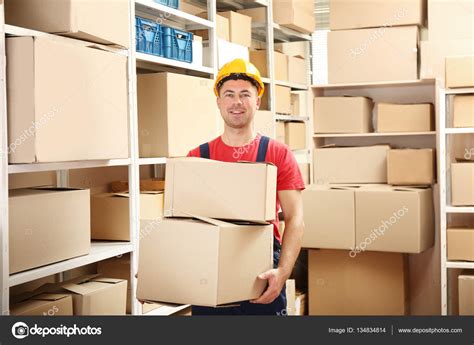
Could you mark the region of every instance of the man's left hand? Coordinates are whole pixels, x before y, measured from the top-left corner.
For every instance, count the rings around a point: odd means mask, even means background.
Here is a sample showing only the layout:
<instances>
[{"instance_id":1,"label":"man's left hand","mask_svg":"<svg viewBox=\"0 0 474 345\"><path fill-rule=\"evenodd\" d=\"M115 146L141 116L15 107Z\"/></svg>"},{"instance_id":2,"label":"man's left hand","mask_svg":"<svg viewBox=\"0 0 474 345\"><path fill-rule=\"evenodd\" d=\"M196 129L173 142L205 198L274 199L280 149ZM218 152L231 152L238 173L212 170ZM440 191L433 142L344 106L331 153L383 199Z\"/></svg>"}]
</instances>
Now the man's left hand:
<instances>
[{"instance_id":1,"label":"man's left hand","mask_svg":"<svg viewBox=\"0 0 474 345\"><path fill-rule=\"evenodd\" d=\"M272 303L276 299L280 293L286 281L287 278L280 267L276 269L272 269L265 272L259 275L258 274L258 278L264 280L268 280L268 286L265 292L257 299L251 300L250 303L268 304Z\"/></svg>"}]
</instances>

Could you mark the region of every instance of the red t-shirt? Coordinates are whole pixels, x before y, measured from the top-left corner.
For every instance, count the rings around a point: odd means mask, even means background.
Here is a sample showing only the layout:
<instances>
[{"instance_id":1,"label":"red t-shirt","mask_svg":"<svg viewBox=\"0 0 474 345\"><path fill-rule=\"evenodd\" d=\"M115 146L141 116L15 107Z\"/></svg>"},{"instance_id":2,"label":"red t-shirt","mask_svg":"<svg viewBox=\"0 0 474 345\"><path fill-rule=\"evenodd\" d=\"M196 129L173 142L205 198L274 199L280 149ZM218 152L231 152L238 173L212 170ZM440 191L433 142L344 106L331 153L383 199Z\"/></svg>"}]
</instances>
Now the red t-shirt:
<instances>
[{"instance_id":1,"label":"red t-shirt","mask_svg":"<svg viewBox=\"0 0 474 345\"><path fill-rule=\"evenodd\" d=\"M294 156L287 146L277 141L270 139L266 156L265 161L274 164L277 168L277 191L286 190L303 190L305 187L299 167ZM234 147L226 145L222 140L220 136L209 142L210 158L216 160L227 162L248 161L256 162L258 148L261 136L257 135L251 143L241 147ZM274 235L281 243L281 240L278 229L279 228L278 213L280 206L280 202L277 193L276 200L276 215L275 220L271 222L274 226ZM188 157L200 157L200 149L198 147L188 152Z\"/></svg>"}]
</instances>

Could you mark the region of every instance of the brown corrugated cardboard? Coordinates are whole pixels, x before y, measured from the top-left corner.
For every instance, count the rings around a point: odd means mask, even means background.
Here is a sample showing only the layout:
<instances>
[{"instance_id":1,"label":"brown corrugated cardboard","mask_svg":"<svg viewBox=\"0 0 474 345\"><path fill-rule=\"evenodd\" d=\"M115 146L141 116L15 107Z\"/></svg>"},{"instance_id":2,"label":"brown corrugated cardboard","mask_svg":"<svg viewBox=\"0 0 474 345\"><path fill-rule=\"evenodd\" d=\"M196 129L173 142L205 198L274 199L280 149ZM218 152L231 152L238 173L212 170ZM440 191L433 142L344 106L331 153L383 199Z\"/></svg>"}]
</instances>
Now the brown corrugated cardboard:
<instances>
[{"instance_id":1,"label":"brown corrugated cardboard","mask_svg":"<svg viewBox=\"0 0 474 345\"><path fill-rule=\"evenodd\" d=\"M388 187L384 185L362 188L356 191L356 247L361 250L408 253L420 253L433 246L435 233L433 195L431 188Z\"/></svg>"},{"instance_id":2,"label":"brown corrugated cardboard","mask_svg":"<svg viewBox=\"0 0 474 345\"><path fill-rule=\"evenodd\" d=\"M150 179L140 179L140 191L148 192L151 191L164 191L165 181L159 178L154 178ZM128 181L114 181L110 183L110 190L114 193L129 193L129 185Z\"/></svg>"},{"instance_id":3,"label":"brown corrugated cardboard","mask_svg":"<svg viewBox=\"0 0 474 345\"><path fill-rule=\"evenodd\" d=\"M275 122L273 118L273 115L271 111L267 111L259 110L255 113L254 120L254 128L256 132L271 138L275 138Z\"/></svg>"},{"instance_id":4,"label":"brown corrugated cardboard","mask_svg":"<svg viewBox=\"0 0 474 345\"><path fill-rule=\"evenodd\" d=\"M416 26L383 28L333 31L328 33L328 80L330 84L345 83L375 82L379 81L414 80L418 79L417 52L418 30Z\"/></svg>"},{"instance_id":5,"label":"brown corrugated cardboard","mask_svg":"<svg viewBox=\"0 0 474 345\"><path fill-rule=\"evenodd\" d=\"M248 9L238 10L237 13L247 16L251 17L252 19L252 24L259 23L266 23L267 21L266 14L267 8L265 7L258 7L256 8L252 8Z\"/></svg>"},{"instance_id":6,"label":"brown corrugated cardboard","mask_svg":"<svg viewBox=\"0 0 474 345\"><path fill-rule=\"evenodd\" d=\"M474 55L469 56L451 57L446 57L446 87L450 88L469 87L474 87Z\"/></svg>"},{"instance_id":7,"label":"brown corrugated cardboard","mask_svg":"<svg viewBox=\"0 0 474 345\"><path fill-rule=\"evenodd\" d=\"M217 47L213 54L217 54L217 58L218 68L221 68L225 64L237 58L240 58L245 60L249 60L249 48L245 46L234 43L221 39L217 39ZM203 43L203 64L206 66L212 66L213 62L211 60L211 52L208 41Z\"/></svg>"},{"instance_id":8,"label":"brown corrugated cardboard","mask_svg":"<svg viewBox=\"0 0 474 345\"><path fill-rule=\"evenodd\" d=\"M279 114L291 114L291 88L285 86L275 85L275 112Z\"/></svg>"},{"instance_id":9,"label":"brown corrugated cardboard","mask_svg":"<svg viewBox=\"0 0 474 345\"><path fill-rule=\"evenodd\" d=\"M298 116L303 116L303 117L307 116L307 97L308 92L306 91L291 91L291 93L290 97L292 110L291 111L291 115Z\"/></svg>"},{"instance_id":10,"label":"brown corrugated cardboard","mask_svg":"<svg viewBox=\"0 0 474 345\"><path fill-rule=\"evenodd\" d=\"M303 202L305 230L302 240L302 246L306 248L354 249L355 245L355 187L348 187L333 185L312 185L305 189L302 194Z\"/></svg>"},{"instance_id":11,"label":"brown corrugated cardboard","mask_svg":"<svg viewBox=\"0 0 474 345\"><path fill-rule=\"evenodd\" d=\"M57 177L55 171L43 171L45 172L28 173L24 173L10 174L8 177L8 189L14 189L25 188L43 186L55 186Z\"/></svg>"},{"instance_id":12,"label":"brown corrugated cardboard","mask_svg":"<svg viewBox=\"0 0 474 345\"><path fill-rule=\"evenodd\" d=\"M470 315L470 316L474 315L474 275L472 275L472 272L467 271L463 271L461 276L460 274L458 278L459 300L459 315L463 316L464 315Z\"/></svg>"},{"instance_id":13,"label":"brown corrugated cardboard","mask_svg":"<svg viewBox=\"0 0 474 345\"><path fill-rule=\"evenodd\" d=\"M194 215L223 219L262 222L273 220L275 216L276 192L276 181L277 169L274 165L259 163L233 163L197 158L179 158L167 160L166 168L165 203L165 217L187 217Z\"/></svg>"},{"instance_id":14,"label":"brown corrugated cardboard","mask_svg":"<svg viewBox=\"0 0 474 345\"><path fill-rule=\"evenodd\" d=\"M165 219L156 226L146 221L142 221L142 228L148 228L147 234L140 242L137 295L140 300L147 300L207 306L213 306L258 298L265 288L267 282L256 278L259 274L273 267L273 225L239 225L206 218L199 218L203 220L181 219Z\"/></svg>"},{"instance_id":15,"label":"brown corrugated cardboard","mask_svg":"<svg viewBox=\"0 0 474 345\"><path fill-rule=\"evenodd\" d=\"M301 150L306 148L306 126L304 122L285 122L285 141L286 145L288 145L291 150Z\"/></svg>"},{"instance_id":16,"label":"brown corrugated cardboard","mask_svg":"<svg viewBox=\"0 0 474 345\"><path fill-rule=\"evenodd\" d=\"M219 12L219 15L223 16L229 20L229 28L230 42L238 44L247 47L251 47L251 34L252 18L248 16L232 11L225 12Z\"/></svg>"},{"instance_id":17,"label":"brown corrugated cardboard","mask_svg":"<svg viewBox=\"0 0 474 345\"><path fill-rule=\"evenodd\" d=\"M99 193L91 196L91 238L98 240L113 240L130 241L129 198L129 193ZM163 208L164 196L162 192L149 192L140 194L140 219L158 219L163 217Z\"/></svg>"},{"instance_id":18,"label":"brown corrugated cardboard","mask_svg":"<svg viewBox=\"0 0 474 345\"><path fill-rule=\"evenodd\" d=\"M429 35L430 40L437 40L472 39L474 38L474 30L473 26L474 20L474 3L470 0L459 0L455 1L443 0L428 0L428 7Z\"/></svg>"},{"instance_id":19,"label":"brown corrugated cardboard","mask_svg":"<svg viewBox=\"0 0 474 345\"><path fill-rule=\"evenodd\" d=\"M408 315L408 310L407 283L408 285L407 266L403 254L393 253L366 252L360 253L354 257L350 257L350 252L341 250L310 250L308 263L309 283L309 315Z\"/></svg>"},{"instance_id":20,"label":"brown corrugated cardboard","mask_svg":"<svg viewBox=\"0 0 474 345\"><path fill-rule=\"evenodd\" d=\"M459 128L462 127L474 127L474 95L455 95L453 98L453 127Z\"/></svg>"},{"instance_id":21,"label":"brown corrugated cardboard","mask_svg":"<svg viewBox=\"0 0 474 345\"><path fill-rule=\"evenodd\" d=\"M329 147L317 148L313 150L313 173L314 181L319 184L326 183L387 183L387 154L390 149L390 145L375 145L377 146L357 147Z\"/></svg>"},{"instance_id":22,"label":"brown corrugated cardboard","mask_svg":"<svg viewBox=\"0 0 474 345\"><path fill-rule=\"evenodd\" d=\"M372 112L373 104L371 99L364 97L315 97L313 102L314 128L314 133L367 133L371 131L372 125Z\"/></svg>"},{"instance_id":23,"label":"brown corrugated cardboard","mask_svg":"<svg viewBox=\"0 0 474 345\"><path fill-rule=\"evenodd\" d=\"M9 191L9 270L10 274L67 259L88 254L90 250L90 201L89 190L61 189L19 189Z\"/></svg>"},{"instance_id":24,"label":"brown corrugated cardboard","mask_svg":"<svg viewBox=\"0 0 474 345\"><path fill-rule=\"evenodd\" d=\"M78 0L66 0L62 1L50 0L6 0L5 5L5 23L41 31L58 34L104 44L116 44L128 48L130 43L129 24L130 19L129 8L129 0L86 1ZM106 13L106 26L104 23Z\"/></svg>"},{"instance_id":25,"label":"brown corrugated cardboard","mask_svg":"<svg viewBox=\"0 0 474 345\"><path fill-rule=\"evenodd\" d=\"M222 39L228 41L230 40L229 27L229 19L221 15L216 14L215 19L216 31L216 35L218 39ZM196 35L201 36L203 40L209 40L209 33L207 29L202 30L194 30L190 31ZM203 12L196 15L201 18L208 19L208 15L207 12Z\"/></svg>"},{"instance_id":26,"label":"brown corrugated cardboard","mask_svg":"<svg viewBox=\"0 0 474 345\"><path fill-rule=\"evenodd\" d=\"M273 18L274 22L281 25L303 33L312 34L315 30L314 7L314 2L311 0L273 0Z\"/></svg>"},{"instance_id":27,"label":"brown corrugated cardboard","mask_svg":"<svg viewBox=\"0 0 474 345\"><path fill-rule=\"evenodd\" d=\"M152 74L138 74L138 116L140 153L140 157L173 157L186 156L190 150L218 135L217 126L217 108L213 91L213 80L178 74L166 73L154 73ZM176 95L185 95L185 103L182 98Z\"/></svg>"},{"instance_id":28,"label":"brown corrugated cardboard","mask_svg":"<svg viewBox=\"0 0 474 345\"><path fill-rule=\"evenodd\" d=\"M274 49L283 53L289 56L297 56L302 58L306 58L307 56L307 50L309 47L309 42L305 41L298 41L296 42L291 42L275 43L274 45Z\"/></svg>"},{"instance_id":29,"label":"brown corrugated cardboard","mask_svg":"<svg viewBox=\"0 0 474 345\"><path fill-rule=\"evenodd\" d=\"M276 140L284 144L285 144L285 122L281 121L277 121L276 124Z\"/></svg>"},{"instance_id":30,"label":"brown corrugated cardboard","mask_svg":"<svg viewBox=\"0 0 474 345\"><path fill-rule=\"evenodd\" d=\"M433 104L402 104L380 103L376 103L375 110L377 122L377 132L383 133L388 132L424 132L434 130Z\"/></svg>"},{"instance_id":31,"label":"brown corrugated cardboard","mask_svg":"<svg viewBox=\"0 0 474 345\"><path fill-rule=\"evenodd\" d=\"M285 284L286 290L285 289L287 302L286 315L292 316L296 315L296 307L295 302L296 304L295 284L295 280L293 279L287 279Z\"/></svg>"},{"instance_id":32,"label":"brown corrugated cardboard","mask_svg":"<svg viewBox=\"0 0 474 345\"><path fill-rule=\"evenodd\" d=\"M452 206L474 206L474 163L451 163L451 178Z\"/></svg>"},{"instance_id":33,"label":"brown corrugated cardboard","mask_svg":"<svg viewBox=\"0 0 474 345\"><path fill-rule=\"evenodd\" d=\"M306 69L306 60L302 58L298 57L293 57L289 56L291 57L287 57L288 61L288 81L292 83L302 84L307 85L308 83L308 73Z\"/></svg>"},{"instance_id":34,"label":"brown corrugated cardboard","mask_svg":"<svg viewBox=\"0 0 474 345\"><path fill-rule=\"evenodd\" d=\"M96 49L58 42L47 38L37 37L15 37L6 39L7 51L7 74L9 163L23 163L122 158L128 157L128 125L127 58L121 55Z\"/></svg>"},{"instance_id":35,"label":"brown corrugated cardboard","mask_svg":"<svg viewBox=\"0 0 474 345\"><path fill-rule=\"evenodd\" d=\"M274 77L276 80L283 81L288 81L288 57L284 54L274 51L274 71L275 69ZM249 54L250 58L250 62L255 65L261 74L262 77L269 78L269 75L267 67L267 50L252 50Z\"/></svg>"},{"instance_id":36,"label":"brown corrugated cardboard","mask_svg":"<svg viewBox=\"0 0 474 345\"><path fill-rule=\"evenodd\" d=\"M388 151L387 162L388 183L392 185L429 185L435 182L436 161L434 149L397 149Z\"/></svg>"},{"instance_id":37,"label":"brown corrugated cardboard","mask_svg":"<svg viewBox=\"0 0 474 345\"><path fill-rule=\"evenodd\" d=\"M21 302L13 304L10 309L10 315L19 316L69 316L73 315L73 305L71 296L63 294L40 294Z\"/></svg>"},{"instance_id":38,"label":"brown corrugated cardboard","mask_svg":"<svg viewBox=\"0 0 474 345\"><path fill-rule=\"evenodd\" d=\"M299 163L298 165L300 169L303 179L305 185L309 185L310 183L310 164L308 163Z\"/></svg>"},{"instance_id":39,"label":"brown corrugated cardboard","mask_svg":"<svg viewBox=\"0 0 474 345\"><path fill-rule=\"evenodd\" d=\"M451 261L451 260L474 261L474 228L448 228L447 233L447 259Z\"/></svg>"},{"instance_id":40,"label":"brown corrugated cardboard","mask_svg":"<svg viewBox=\"0 0 474 345\"><path fill-rule=\"evenodd\" d=\"M451 136L452 144L452 149L454 156L457 161L474 161L474 135L470 134L459 134Z\"/></svg>"},{"instance_id":41,"label":"brown corrugated cardboard","mask_svg":"<svg viewBox=\"0 0 474 345\"><path fill-rule=\"evenodd\" d=\"M403 0L390 1L384 0L373 0L369 1L361 0L330 0L330 29L332 30L380 27L386 27L406 25L415 25L424 26L426 19L426 1L422 0L409 1Z\"/></svg>"}]
</instances>

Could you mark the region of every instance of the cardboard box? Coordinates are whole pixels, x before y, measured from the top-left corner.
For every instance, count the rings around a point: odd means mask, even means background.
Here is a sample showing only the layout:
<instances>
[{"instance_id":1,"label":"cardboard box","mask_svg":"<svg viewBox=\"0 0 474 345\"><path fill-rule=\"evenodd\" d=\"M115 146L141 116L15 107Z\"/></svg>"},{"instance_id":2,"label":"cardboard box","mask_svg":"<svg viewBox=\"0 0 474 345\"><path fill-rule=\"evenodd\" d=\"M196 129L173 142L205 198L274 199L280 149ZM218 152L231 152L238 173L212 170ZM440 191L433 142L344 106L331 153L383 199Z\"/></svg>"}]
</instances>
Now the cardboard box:
<instances>
[{"instance_id":1,"label":"cardboard box","mask_svg":"<svg viewBox=\"0 0 474 345\"><path fill-rule=\"evenodd\" d=\"M7 81L9 157L9 163L28 163L123 158L128 158L128 102L127 79L127 58L121 55L92 48L58 42L47 38L37 37L14 37L6 39L7 55Z\"/></svg>"},{"instance_id":2,"label":"cardboard box","mask_svg":"<svg viewBox=\"0 0 474 345\"><path fill-rule=\"evenodd\" d=\"M377 82L379 81L418 80L417 50L418 40L418 28L413 26L335 31L328 32L328 80L330 84L345 83Z\"/></svg>"},{"instance_id":3,"label":"cardboard box","mask_svg":"<svg viewBox=\"0 0 474 345\"><path fill-rule=\"evenodd\" d=\"M246 47L250 47L252 38L251 34L252 18L248 16L232 11L228 11L226 12L219 12L219 15L223 16L229 20L229 26L230 42L238 44Z\"/></svg>"},{"instance_id":4,"label":"cardboard box","mask_svg":"<svg viewBox=\"0 0 474 345\"><path fill-rule=\"evenodd\" d=\"M316 184L307 187L302 193L305 229L302 240L302 247L307 248L351 249L355 248L355 188L335 185L320 185Z\"/></svg>"},{"instance_id":5,"label":"cardboard box","mask_svg":"<svg viewBox=\"0 0 474 345\"><path fill-rule=\"evenodd\" d=\"M420 71L420 79L427 79L436 78L445 79L445 58L449 56L455 56L474 55L474 44L472 38L467 39L450 39L438 40L420 41L420 60L421 64Z\"/></svg>"},{"instance_id":6,"label":"cardboard box","mask_svg":"<svg viewBox=\"0 0 474 345\"><path fill-rule=\"evenodd\" d=\"M275 80L282 81L288 81L288 57L284 54L278 52L274 52L274 63L275 71L274 76ZM267 67L267 50L251 50L250 53L250 61L259 71L264 78L269 78L269 73Z\"/></svg>"},{"instance_id":7,"label":"cardboard box","mask_svg":"<svg viewBox=\"0 0 474 345\"><path fill-rule=\"evenodd\" d=\"M235 11L238 13L252 18L252 24L257 23L266 23L267 21L267 13L266 15L267 8L265 7L256 7L258 8L254 8L239 10Z\"/></svg>"},{"instance_id":8,"label":"cardboard box","mask_svg":"<svg viewBox=\"0 0 474 345\"><path fill-rule=\"evenodd\" d=\"M317 184L328 183L387 183L387 154L390 149L390 145L375 145L377 146L357 147L329 147L317 148L313 150L313 179Z\"/></svg>"},{"instance_id":9,"label":"cardboard box","mask_svg":"<svg viewBox=\"0 0 474 345\"><path fill-rule=\"evenodd\" d=\"M408 315L407 290L408 280L406 263L403 254L395 253L363 252L351 258L348 251L338 250L310 250L308 262L309 284L309 315Z\"/></svg>"},{"instance_id":10,"label":"cardboard box","mask_svg":"<svg viewBox=\"0 0 474 345\"><path fill-rule=\"evenodd\" d=\"M307 68L307 62L305 59L298 57L287 57L288 61L288 81L292 83L308 85L309 75Z\"/></svg>"},{"instance_id":11,"label":"cardboard box","mask_svg":"<svg viewBox=\"0 0 474 345\"><path fill-rule=\"evenodd\" d=\"M89 190L67 189L55 189L18 189L9 191L9 273L11 274L75 257L88 254L90 250L90 201Z\"/></svg>"},{"instance_id":12,"label":"cardboard box","mask_svg":"<svg viewBox=\"0 0 474 345\"><path fill-rule=\"evenodd\" d=\"M291 115L304 117L307 116L307 91L291 91L290 99L291 103L292 110L291 111Z\"/></svg>"},{"instance_id":13,"label":"cardboard box","mask_svg":"<svg viewBox=\"0 0 474 345\"><path fill-rule=\"evenodd\" d=\"M433 246L435 230L434 218L433 194L431 188L408 188L380 186L362 188L356 191L356 247L361 250L408 253L420 253Z\"/></svg>"},{"instance_id":14,"label":"cardboard box","mask_svg":"<svg viewBox=\"0 0 474 345\"><path fill-rule=\"evenodd\" d=\"M6 0L5 5L5 23L45 32L58 34L103 44L114 44L128 48L130 43L129 23L130 19L128 0L99 1L65 0L63 1L49 0L38 1L33 0ZM106 25L104 25L104 18L106 14Z\"/></svg>"},{"instance_id":15,"label":"cardboard box","mask_svg":"<svg viewBox=\"0 0 474 345\"><path fill-rule=\"evenodd\" d=\"M301 292L297 288L296 292L295 307L295 315L302 316L307 315L307 306L306 308L307 300L306 293Z\"/></svg>"},{"instance_id":16,"label":"cardboard box","mask_svg":"<svg viewBox=\"0 0 474 345\"><path fill-rule=\"evenodd\" d=\"M428 0L428 7L429 35L431 41L432 40L474 39L474 30L472 24L474 21L474 3L469 0L460 0L455 2L444 0Z\"/></svg>"},{"instance_id":17,"label":"cardboard box","mask_svg":"<svg viewBox=\"0 0 474 345\"><path fill-rule=\"evenodd\" d=\"M474 315L474 275L468 271L463 271L462 275L458 276L459 303L459 316L467 315L471 315L470 316Z\"/></svg>"},{"instance_id":18,"label":"cardboard box","mask_svg":"<svg viewBox=\"0 0 474 345\"><path fill-rule=\"evenodd\" d=\"M281 121L277 121L276 124L276 140L284 144L285 144L285 122Z\"/></svg>"},{"instance_id":19,"label":"cardboard box","mask_svg":"<svg viewBox=\"0 0 474 345\"><path fill-rule=\"evenodd\" d=\"M434 130L433 104L401 104L377 103L375 107L376 111L377 126L377 132L383 133L390 132L426 132Z\"/></svg>"},{"instance_id":20,"label":"cardboard box","mask_svg":"<svg viewBox=\"0 0 474 345\"><path fill-rule=\"evenodd\" d=\"M274 48L275 50L287 55L291 57L299 57L304 59L308 56L307 52L309 51L309 42L305 41L297 41L295 42L290 42L276 43L274 44Z\"/></svg>"},{"instance_id":21,"label":"cardboard box","mask_svg":"<svg viewBox=\"0 0 474 345\"><path fill-rule=\"evenodd\" d=\"M40 294L18 303L14 303L10 308L10 315L19 316L69 316L73 315L73 307L71 295L59 294Z\"/></svg>"},{"instance_id":22,"label":"cardboard box","mask_svg":"<svg viewBox=\"0 0 474 345\"><path fill-rule=\"evenodd\" d=\"M221 68L225 64L237 58L241 58L245 60L249 60L249 48L238 44L232 43L222 39L217 39L217 47L215 53L217 53L217 59L218 67ZM203 62L205 66L212 66L213 62L211 60L211 52L209 46L209 42L203 42Z\"/></svg>"},{"instance_id":23,"label":"cardboard box","mask_svg":"<svg viewBox=\"0 0 474 345\"><path fill-rule=\"evenodd\" d=\"M216 13L215 18L216 29L215 27L216 36L218 39L222 39L228 41L230 40L230 35L229 30L230 28L229 23L229 19L221 15L217 14ZM207 29L201 30L190 30L195 35L201 36L205 40L209 40L209 33ZM196 15L204 19L208 19L208 12L203 12Z\"/></svg>"},{"instance_id":24,"label":"cardboard box","mask_svg":"<svg viewBox=\"0 0 474 345\"><path fill-rule=\"evenodd\" d=\"M140 157L169 157L186 156L189 151L212 138L217 137L217 119L218 113L213 90L213 81L208 79L179 74L165 73L155 73L151 74L138 74L138 115L139 135ZM186 101L176 95L185 95Z\"/></svg>"},{"instance_id":25,"label":"cardboard box","mask_svg":"<svg viewBox=\"0 0 474 345\"><path fill-rule=\"evenodd\" d=\"M474 87L474 55L470 56L446 57L446 87L450 88L467 87Z\"/></svg>"},{"instance_id":26,"label":"cardboard box","mask_svg":"<svg viewBox=\"0 0 474 345\"><path fill-rule=\"evenodd\" d=\"M266 282L257 278L259 274L273 267L273 225L239 225L207 218L197 219L165 219L156 226L149 227L148 235L142 238L140 244L137 293L137 299L206 306L215 306L257 298L266 289ZM147 222L142 222L142 228L147 226Z\"/></svg>"},{"instance_id":27,"label":"cardboard box","mask_svg":"<svg viewBox=\"0 0 474 345\"><path fill-rule=\"evenodd\" d=\"M474 163L451 163L451 178L452 206L474 206Z\"/></svg>"},{"instance_id":28,"label":"cardboard box","mask_svg":"<svg viewBox=\"0 0 474 345\"><path fill-rule=\"evenodd\" d=\"M367 133L371 132L372 124L372 112L373 104L371 99L364 97L315 97L313 103L314 108L313 112L314 116L314 133Z\"/></svg>"},{"instance_id":29,"label":"cardboard box","mask_svg":"<svg viewBox=\"0 0 474 345\"><path fill-rule=\"evenodd\" d=\"M233 163L197 158L179 158L167 160L166 166L165 205L165 217L188 217L196 215L222 219L263 222L274 220L275 216L277 168L273 165L261 163Z\"/></svg>"},{"instance_id":30,"label":"cardboard box","mask_svg":"<svg viewBox=\"0 0 474 345\"><path fill-rule=\"evenodd\" d=\"M429 185L435 183L436 158L434 149L393 149L388 152L387 161L388 183L392 185Z\"/></svg>"},{"instance_id":31,"label":"cardboard box","mask_svg":"<svg viewBox=\"0 0 474 345\"><path fill-rule=\"evenodd\" d=\"M298 163L303 179L305 185L309 185L310 183L310 164L308 163Z\"/></svg>"},{"instance_id":32,"label":"cardboard box","mask_svg":"<svg viewBox=\"0 0 474 345\"><path fill-rule=\"evenodd\" d=\"M111 240L130 241L129 193L99 193L91 196L91 238L98 240ZM140 219L158 219L163 217L163 210L164 196L162 192L150 192L146 193L140 193Z\"/></svg>"},{"instance_id":33,"label":"cardboard box","mask_svg":"<svg viewBox=\"0 0 474 345\"><path fill-rule=\"evenodd\" d=\"M306 124L303 122L285 122L285 142L291 150L302 150L306 148Z\"/></svg>"},{"instance_id":34,"label":"cardboard box","mask_svg":"<svg viewBox=\"0 0 474 345\"><path fill-rule=\"evenodd\" d=\"M122 256L113 258L97 262L97 273L101 276L120 279L127 280L127 289L126 314L132 314L132 298L135 298L135 296L132 297L131 283L130 279L131 275L131 269L130 254L125 254Z\"/></svg>"},{"instance_id":35,"label":"cardboard box","mask_svg":"<svg viewBox=\"0 0 474 345\"><path fill-rule=\"evenodd\" d=\"M296 299L295 284L295 280L293 279L287 279L285 285L285 290L287 302L286 315L291 316L297 315L296 314Z\"/></svg>"},{"instance_id":36,"label":"cardboard box","mask_svg":"<svg viewBox=\"0 0 474 345\"><path fill-rule=\"evenodd\" d=\"M474 127L474 95L453 95L453 127L459 128L466 127Z\"/></svg>"},{"instance_id":37,"label":"cardboard box","mask_svg":"<svg viewBox=\"0 0 474 345\"><path fill-rule=\"evenodd\" d=\"M285 86L275 85L275 112L279 114L291 114L291 88Z\"/></svg>"},{"instance_id":38,"label":"cardboard box","mask_svg":"<svg viewBox=\"0 0 474 345\"><path fill-rule=\"evenodd\" d=\"M474 228L448 228L447 233L447 259L450 261L460 260L463 261L474 261Z\"/></svg>"},{"instance_id":39,"label":"cardboard box","mask_svg":"<svg viewBox=\"0 0 474 345\"><path fill-rule=\"evenodd\" d=\"M310 34L315 31L314 6L314 2L311 0L273 0L273 18L274 22L283 26L303 33Z\"/></svg>"},{"instance_id":40,"label":"cardboard box","mask_svg":"<svg viewBox=\"0 0 474 345\"><path fill-rule=\"evenodd\" d=\"M426 1L420 0L411 1L401 0L396 1L376 0L369 1L363 0L330 0L330 30L352 29L382 27L387 27L407 25L413 25L424 26L426 19Z\"/></svg>"},{"instance_id":41,"label":"cardboard box","mask_svg":"<svg viewBox=\"0 0 474 345\"><path fill-rule=\"evenodd\" d=\"M454 156L457 161L474 161L474 135L470 134L459 134L451 136L452 144L452 153L454 153Z\"/></svg>"}]
</instances>

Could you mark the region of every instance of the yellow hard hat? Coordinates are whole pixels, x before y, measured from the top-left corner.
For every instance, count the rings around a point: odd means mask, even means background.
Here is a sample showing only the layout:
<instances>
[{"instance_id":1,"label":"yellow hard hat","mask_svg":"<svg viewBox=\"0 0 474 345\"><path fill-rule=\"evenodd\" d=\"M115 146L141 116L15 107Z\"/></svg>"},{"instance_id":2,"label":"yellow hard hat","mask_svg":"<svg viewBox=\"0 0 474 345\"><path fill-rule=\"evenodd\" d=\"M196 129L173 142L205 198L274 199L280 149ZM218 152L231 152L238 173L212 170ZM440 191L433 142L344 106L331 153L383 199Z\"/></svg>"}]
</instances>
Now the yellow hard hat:
<instances>
[{"instance_id":1,"label":"yellow hard hat","mask_svg":"<svg viewBox=\"0 0 474 345\"><path fill-rule=\"evenodd\" d=\"M233 75L241 75L246 76L250 78L254 81L257 87L258 91L258 97L262 96L264 92L264 85L261 79L260 73L256 67L250 62L240 58L238 58L229 62L222 67L219 71L214 86L214 92L217 97L219 95L218 91L224 79Z\"/></svg>"}]
</instances>

